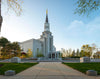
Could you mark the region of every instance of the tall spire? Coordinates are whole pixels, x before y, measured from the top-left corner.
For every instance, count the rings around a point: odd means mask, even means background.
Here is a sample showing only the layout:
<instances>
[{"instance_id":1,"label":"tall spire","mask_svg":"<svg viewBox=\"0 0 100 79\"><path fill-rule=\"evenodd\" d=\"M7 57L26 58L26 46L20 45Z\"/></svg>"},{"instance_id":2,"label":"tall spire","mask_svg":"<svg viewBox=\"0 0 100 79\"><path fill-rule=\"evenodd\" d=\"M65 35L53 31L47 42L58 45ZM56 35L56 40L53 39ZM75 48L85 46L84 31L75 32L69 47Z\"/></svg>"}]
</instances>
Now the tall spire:
<instances>
[{"instance_id":1,"label":"tall spire","mask_svg":"<svg viewBox=\"0 0 100 79\"><path fill-rule=\"evenodd\" d=\"M44 22L48 23L48 10L46 10L46 21Z\"/></svg>"},{"instance_id":2,"label":"tall spire","mask_svg":"<svg viewBox=\"0 0 100 79\"><path fill-rule=\"evenodd\" d=\"M44 25L44 31L50 31L50 29L48 21L48 10L46 10L46 19Z\"/></svg>"}]
</instances>

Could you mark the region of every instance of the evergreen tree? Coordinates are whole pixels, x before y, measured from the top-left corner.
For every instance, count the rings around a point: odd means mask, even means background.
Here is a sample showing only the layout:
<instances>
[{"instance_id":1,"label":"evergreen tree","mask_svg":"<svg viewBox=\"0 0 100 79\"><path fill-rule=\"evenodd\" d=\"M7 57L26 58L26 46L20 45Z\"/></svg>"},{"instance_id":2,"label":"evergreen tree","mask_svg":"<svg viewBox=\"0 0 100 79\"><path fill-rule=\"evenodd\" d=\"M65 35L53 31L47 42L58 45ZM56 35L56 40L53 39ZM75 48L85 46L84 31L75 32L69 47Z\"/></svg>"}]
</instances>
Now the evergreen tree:
<instances>
[{"instance_id":1,"label":"evergreen tree","mask_svg":"<svg viewBox=\"0 0 100 79\"><path fill-rule=\"evenodd\" d=\"M80 56L79 53L79 49L77 49L76 54L77 57Z\"/></svg>"},{"instance_id":2,"label":"evergreen tree","mask_svg":"<svg viewBox=\"0 0 100 79\"><path fill-rule=\"evenodd\" d=\"M75 50L73 50L72 53L71 57L75 57Z\"/></svg>"}]
</instances>

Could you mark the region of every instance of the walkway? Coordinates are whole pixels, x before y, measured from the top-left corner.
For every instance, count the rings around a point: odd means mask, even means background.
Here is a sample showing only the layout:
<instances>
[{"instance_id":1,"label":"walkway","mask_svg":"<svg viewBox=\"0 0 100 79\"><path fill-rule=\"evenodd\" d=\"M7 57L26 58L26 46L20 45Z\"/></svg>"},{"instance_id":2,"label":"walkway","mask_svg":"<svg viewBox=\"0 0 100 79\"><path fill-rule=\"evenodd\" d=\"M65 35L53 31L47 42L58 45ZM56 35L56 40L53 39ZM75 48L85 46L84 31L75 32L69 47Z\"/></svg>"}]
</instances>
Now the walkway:
<instances>
[{"instance_id":1,"label":"walkway","mask_svg":"<svg viewBox=\"0 0 100 79\"><path fill-rule=\"evenodd\" d=\"M85 76L87 75L82 74L82 73L75 70L62 64L59 62L43 62L39 63L39 64L28 69L14 76L8 77L10 76L4 77L5 76L0 76L0 79L100 79L99 75L98 77Z\"/></svg>"}]
</instances>

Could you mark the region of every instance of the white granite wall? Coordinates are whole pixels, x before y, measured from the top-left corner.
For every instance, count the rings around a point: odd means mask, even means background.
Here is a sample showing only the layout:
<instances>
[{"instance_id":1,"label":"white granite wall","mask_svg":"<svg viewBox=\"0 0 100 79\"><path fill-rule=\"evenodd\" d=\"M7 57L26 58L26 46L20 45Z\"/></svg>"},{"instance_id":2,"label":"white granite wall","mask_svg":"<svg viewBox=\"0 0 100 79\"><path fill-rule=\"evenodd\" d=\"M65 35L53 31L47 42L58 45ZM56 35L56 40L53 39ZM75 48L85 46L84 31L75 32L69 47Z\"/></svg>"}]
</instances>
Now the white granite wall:
<instances>
[{"instance_id":1,"label":"white granite wall","mask_svg":"<svg viewBox=\"0 0 100 79\"><path fill-rule=\"evenodd\" d=\"M25 41L21 43L20 44L20 45L23 50L23 52L27 53L28 49L31 49L33 52L33 39Z\"/></svg>"},{"instance_id":2,"label":"white granite wall","mask_svg":"<svg viewBox=\"0 0 100 79\"><path fill-rule=\"evenodd\" d=\"M41 43L42 44L40 40L35 40L34 38L33 43L33 56L36 57L37 55L37 49L39 49L39 53L42 53L42 49L41 45L42 47Z\"/></svg>"},{"instance_id":3,"label":"white granite wall","mask_svg":"<svg viewBox=\"0 0 100 79\"><path fill-rule=\"evenodd\" d=\"M28 49L31 49L33 53L33 57L36 57L37 55L37 49L39 49L39 53L40 51L42 53L41 49L42 51L41 42L40 41L35 39L30 39L32 40L28 40L24 42L20 43L20 45L23 50L23 52L27 53Z\"/></svg>"}]
</instances>

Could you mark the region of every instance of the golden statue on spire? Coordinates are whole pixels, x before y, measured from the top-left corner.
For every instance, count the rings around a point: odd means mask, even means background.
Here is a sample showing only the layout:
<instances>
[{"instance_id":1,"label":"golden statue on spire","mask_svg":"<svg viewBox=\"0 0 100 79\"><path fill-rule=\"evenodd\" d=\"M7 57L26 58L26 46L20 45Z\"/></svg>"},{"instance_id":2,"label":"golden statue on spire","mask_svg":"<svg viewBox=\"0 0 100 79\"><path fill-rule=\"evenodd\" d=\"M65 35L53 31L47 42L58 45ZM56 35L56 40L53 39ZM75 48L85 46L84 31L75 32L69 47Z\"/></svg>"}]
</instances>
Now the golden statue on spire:
<instances>
[{"instance_id":1,"label":"golden statue on spire","mask_svg":"<svg viewBox=\"0 0 100 79\"><path fill-rule=\"evenodd\" d=\"M48 14L48 8L46 11L46 14Z\"/></svg>"},{"instance_id":2,"label":"golden statue on spire","mask_svg":"<svg viewBox=\"0 0 100 79\"><path fill-rule=\"evenodd\" d=\"M48 8L46 11L46 18L45 22L48 23Z\"/></svg>"}]
</instances>

